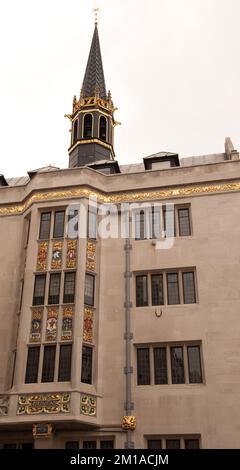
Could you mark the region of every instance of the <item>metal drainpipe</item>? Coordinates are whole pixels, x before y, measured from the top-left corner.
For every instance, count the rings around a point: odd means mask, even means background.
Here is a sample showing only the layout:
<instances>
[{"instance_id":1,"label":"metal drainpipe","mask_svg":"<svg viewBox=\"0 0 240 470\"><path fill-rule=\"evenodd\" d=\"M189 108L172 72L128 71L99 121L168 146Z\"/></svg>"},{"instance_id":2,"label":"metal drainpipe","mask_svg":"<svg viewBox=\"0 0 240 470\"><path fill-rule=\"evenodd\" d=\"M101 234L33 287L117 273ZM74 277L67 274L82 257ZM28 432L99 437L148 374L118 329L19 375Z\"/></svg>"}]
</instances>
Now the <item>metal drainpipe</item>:
<instances>
[{"instance_id":1,"label":"metal drainpipe","mask_svg":"<svg viewBox=\"0 0 240 470\"><path fill-rule=\"evenodd\" d=\"M125 330L126 352L126 365L125 369L126 379L126 394L125 411L127 416L132 415L132 411L134 408L134 404L132 401L132 378L133 368L131 364L131 342L133 338L133 334L131 332L131 310L132 306L131 297L131 282L132 272L130 271L131 265L131 253L132 247L129 235L125 240L125 244L124 248L125 252ZM129 449L134 448L134 442L132 441L133 431L131 430L127 430L127 439L125 443L125 448ZM129 217L129 213L127 213L126 216Z\"/></svg>"}]
</instances>

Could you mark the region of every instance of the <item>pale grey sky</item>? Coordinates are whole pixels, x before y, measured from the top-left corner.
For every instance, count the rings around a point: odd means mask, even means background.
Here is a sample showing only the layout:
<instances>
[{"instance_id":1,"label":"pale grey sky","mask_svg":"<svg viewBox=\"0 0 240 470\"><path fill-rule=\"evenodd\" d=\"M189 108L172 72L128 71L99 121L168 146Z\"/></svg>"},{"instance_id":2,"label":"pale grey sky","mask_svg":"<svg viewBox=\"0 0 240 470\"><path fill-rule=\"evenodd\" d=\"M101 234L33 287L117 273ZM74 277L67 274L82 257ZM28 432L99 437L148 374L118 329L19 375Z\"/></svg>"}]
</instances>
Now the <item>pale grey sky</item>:
<instances>
[{"instance_id":1,"label":"pale grey sky","mask_svg":"<svg viewBox=\"0 0 240 470\"><path fill-rule=\"evenodd\" d=\"M179 153L179 157L222 152L225 136L231 136L235 147L240 148L240 35L239 30L240 0L94 0L9 0L0 4L0 34L1 56L0 91L0 172L8 176L24 175L28 171L51 163L62 168L68 166L68 149L70 140L69 123L63 114L71 112L73 94L79 94L85 69L94 27L92 8L100 5L99 30L106 85L112 92L114 103L120 109L114 117L123 123L115 129L115 152L120 164L141 161L142 157L163 150Z\"/></svg>"}]
</instances>

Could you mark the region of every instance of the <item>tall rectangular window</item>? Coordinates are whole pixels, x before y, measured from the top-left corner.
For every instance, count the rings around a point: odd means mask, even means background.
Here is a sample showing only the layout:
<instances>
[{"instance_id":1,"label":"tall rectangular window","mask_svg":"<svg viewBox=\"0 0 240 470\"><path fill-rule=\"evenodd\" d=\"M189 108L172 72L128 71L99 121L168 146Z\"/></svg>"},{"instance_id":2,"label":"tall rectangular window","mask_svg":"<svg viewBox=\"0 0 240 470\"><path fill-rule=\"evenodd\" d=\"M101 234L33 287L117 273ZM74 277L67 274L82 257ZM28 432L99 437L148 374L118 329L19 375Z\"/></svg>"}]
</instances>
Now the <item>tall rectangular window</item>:
<instances>
[{"instance_id":1,"label":"tall rectangular window","mask_svg":"<svg viewBox=\"0 0 240 470\"><path fill-rule=\"evenodd\" d=\"M55 273L50 275L49 291L48 302L49 305L54 304L59 304L60 294L60 287L61 277L61 273Z\"/></svg>"},{"instance_id":2,"label":"tall rectangular window","mask_svg":"<svg viewBox=\"0 0 240 470\"><path fill-rule=\"evenodd\" d=\"M86 274L85 277L85 289L84 302L85 304L90 306L94 306L94 297L95 283L95 279L94 275Z\"/></svg>"},{"instance_id":3,"label":"tall rectangular window","mask_svg":"<svg viewBox=\"0 0 240 470\"><path fill-rule=\"evenodd\" d=\"M145 214L143 210L139 212L136 212L135 215L135 239L137 240L144 239L145 237Z\"/></svg>"},{"instance_id":4,"label":"tall rectangular window","mask_svg":"<svg viewBox=\"0 0 240 470\"><path fill-rule=\"evenodd\" d=\"M72 351L72 347L71 343L66 345L61 345L60 348L59 364L58 381L70 381L71 379L71 365Z\"/></svg>"},{"instance_id":5,"label":"tall rectangular window","mask_svg":"<svg viewBox=\"0 0 240 470\"><path fill-rule=\"evenodd\" d=\"M166 384L168 383L167 370L167 365L166 348L164 347L157 347L159 348L154 348L154 368L155 384Z\"/></svg>"},{"instance_id":6,"label":"tall rectangular window","mask_svg":"<svg viewBox=\"0 0 240 470\"><path fill-rule=\"evenodd\" d=\"M161 439L152 439L147 441L148 449L161 449L162 447Z\"/></svg>"},{"instance_id":7,"label":"tall rectangular window","mask_svg":"<svg viewBox=\"0 0 240 470\"><path fill-rule=\"evenodd\" d=\"M33 299L33 305L44 305L45 289L46 275L44 274L42 275L36 275L35 277L35 281Z\"/></svg>"},{"instance_id":8,"label":"tall rectangular window","mask_svg":"<svg viewBox=\"0 0 240 470\"><path fill-rule=\"evenodd\" d=\"M101 440L100 443L100 449L114 449L114 441L112 440Z\"/></svg>"},{"instance_id":9,"label":"tall rectangular window","mask_svg":"<svg viewBox=\"0 0 240 470\"><path fill-rule=\"evenodd\" d=\"M199 449L199 439L195 439L191 438L189 439L185 439L185 449Z\"/></svg>"},{"instance_id":10,"label":"tall rectangular window","mask_svg":"<svg viewBox=\"0 0 240 470\"><path fill-rule=\"evenodd\" d=\"M159 239L161 236L161 208L157 206L154 206L152 209L152 220L151 235L153 239Z\"/></svg>"},{"instance_id":11,"label":"tall rectangular window","mask_svg":"<svg viewBox=\"0 0 240 470\"><path fill-rule=\"evenodd\" d=\"M183 285L184 303L187 304L196 303L195 284L194 276L194 272L184 272L182 273L183 279Z\"/></svg>"},{"instance_id":12,"label":"tall rectangular window","mask_svg":"<svg viewBox=\"0 0 240 470\"><path fill-rule=\"evenodd\" d=\"M52 345L50 346L45 346L44 349L44 353L42 371L42 382L53 382L54 380L55 360L56 348L57 347Z\"/></svg>"},{"instance_id":13,"label":"tall rectangular window","mask_svg":"<svg viewBox=\"0 0 240 470\"><path fill-rule=\"evenodd\" d=\"M83 449L95 449L97 448L96 441L83 441Z\"/></svg>"},{"instance_id":14,"label":"tall rectangular window","mask_svg":"<svg viewBox=\"0 0 240 470\"><path fill-rule=\"evenodd\" d=\"M92 348L87 346L83 346L82 351L82 367L81 378L81 382L91 384L92 382Z\"/></svg>"},{"instance_id":15,"label":"tall rectangular window","mask_svg":"<svg viewBox=\"0 0 240 470\"><path fill-rule=\"evenodd\" d=\"M150 383L150 363L149 348L137 348L137 379L138 385L149 385Z\"/></svg>"},{"instance_id":16,"label":"tall rectangular window","mask_svg":"<svg viewBox=\"0 0 240 470\"><path fill-rule=\"evenodd\" d=\"M178 304L180 303L179 294L178 273L167 273L167 280L168 300L168 304L171 305Z\"/></svg>"},{"instance_id":17,"label":"tall rectangular window","mask_svg":"<svg viewBox=\"0 0 240 470\"><path fill-rule=\"evenodd\" d=\"M152 297L152 305L163 305L164 303L163 284L163 275L161 274L151 275L151 279Z\"/></svg>"},{"instance_id":18,"label":"tall rectangular window","mask_svg":"<svg viewBox=\"0 0 240 470\"><path fill-rule=\"evenodd\" d=\"M74 449L79 449L79 442L77 441L69 441L65 442L65 449L73 450Z\"/></svg>"},{"instance_id":19,"label":"tall rectangular window","mask_svg":"<svg viewBox=\"0 0 240 470\"><path fill-rule=\"evenodd\" d=\"M189 382L192 383L202 383L202 373L201 364L200 351L200 347L196 345L197 346L188 346L187 349L188 357L189 377Z\"/></svg>"},{"instance_id":20,"label":"tall rectangular window","mask_svg":"<svg viewBox=\"0 0 240 470\"><path fill-rule=\"evenodd\" d=\"M49 212L47 213L41 213L40 227L39 234L39 239L48 239L50 235L51 216L51 213Z\"/></svg>"},{"instance_id":21,"label":"tall rectangular window","mask_svg":"<svg viewBox=\"0 0 240 470\"><path fill-rule=\"evenodd\" d=\"M180 449L181 447L180 443L180 439L166 439L166 449Z\"/></svg>"},{"instance_id":22,"label":"tall rectangular window","mask_svg":"<svg viewBox=\"0 0 240 470\"><path fill-rule=\"evenodd\" d=\"M182 209L178 209L178 213L179 229L179 235L182 236L190 236L191 234L190 218L189 213L189 208L180 208Z\"/></svg>"},{"instance_id":23,"label":"tall rectangular window","mask_svg":"<svg viewBox=\"0 0 240 470\"><path fill-rule=\"evenodd\" d=\"M142 275L140 276L136 276L136 306L147 306L148 304L148 294L147 281L147 277L146 275Z\"/></svg>"},{"instance_id":24,"label":"tall rectangular window","mask_svg":"<svg viewBox=\"0 0 240 470\"><path fill-rule=\"evenodd\" d=\"M64 288L63 303L74 303L75 295L75 272L67 272L66 274L65 272Z\"/></svg>"},{"instance_id":25,"label":"tall rectangular window","mask_svg":"<svg viewBox=\"0 0 240 470\"><path fill-rule=\"evenodd\" d=\"M60 238L64 236L64 227L65 211L57 211L56 213L55 211L54 226L54 232L53 237L56 238Z\"/></svg>"},{"instance_id":26,"label":"tall rectangular window","mask_svg":"<svg viewBox=\"0 0 240 470\"><path fill-rule=\"evenodd\" d=\"M37 382L38 374L39 361L40 351L40 347L29 347L28 349L28 353L25 378L25 383L35 383Z\"/></svg>"},{"instance_id":27,"label":"tall rectangular window","mask_svg":"<svg viewBox=\"0 0 240 470\"><path fill-rule=\"evenodd\" d=\"M184 367L183 354L183 349L180 345L179 347L172 347L170 348L171 352L171 362L172 382L174 384L181 384L185 383Z\"/></svg>"},{"instance_id":28,"label":"tall rectangular window","mask_svg":"<svg viewBox=\"0 0 240 470\"><path fill-rule=\"evenodd\" d=\"M88 210L88 218L87 235L89 239L94 239L94 241L97 237L97 208L89 205Z\"/></svg>"}]
</instances>

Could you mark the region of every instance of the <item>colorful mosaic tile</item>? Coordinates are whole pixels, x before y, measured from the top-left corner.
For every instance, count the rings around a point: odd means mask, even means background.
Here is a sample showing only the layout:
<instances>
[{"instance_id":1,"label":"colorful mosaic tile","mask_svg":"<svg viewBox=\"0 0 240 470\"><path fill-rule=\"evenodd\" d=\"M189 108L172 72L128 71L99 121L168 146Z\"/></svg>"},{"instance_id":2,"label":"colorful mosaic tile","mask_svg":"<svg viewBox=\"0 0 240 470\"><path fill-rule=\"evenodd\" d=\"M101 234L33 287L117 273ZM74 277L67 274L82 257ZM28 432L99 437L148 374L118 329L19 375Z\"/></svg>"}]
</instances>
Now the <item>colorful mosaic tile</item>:
<instances>
[{"instance_id":1,"label":"colorful mosaic tile","mask_svg":"<svg viewBox=\"0 0 240 470\"><path fill-rule=\"evenodd\" d=\"M74 269L76 268L77 258L77 240L68 240L67 243L67 249L66 264L66 268L70 269Z\"/></svg>"},{"instance_id":2,"label":"colorful mosaic tile","mask_svg":"<svg viewBox=\"0 0 240 470\"><path fill-rule=\"evenodd\" d=\"M32 317L31 324L30 337L29 341L32 342L40 342L41 340L42 324L43 312L43 308L32 308Z\"/></svg>"},{"instance_id":3,"label":"colorful mosaic tile","mask_svg":"<svg viewBox=\"0 0 240 470\"><path fill-rule=\"evenodd\" d=\"M57 332L58 312L58 308L52 307L50 308L48 308L47 320L46 325L46 329L45 340L48 341L56 341L57 339Z\"/></svg>"},{"instance_id":4,"label":"colorful mosaic tile","mask_svg":"<svg viewBox=\"0 0 240 470\"><path fill-rule=\"evenodd\" d=\"M93 319L94 313L93 309L85 307L84 312L83 331L83 341L88 343L92 343L93 341Z\"/></svg>"},{"instance_id":5,"label":"colorful mosaic tile","mask_svg":"<svg viewBox=\"0 0 240 470\"><path fill-rule=\"evenodd\" d=\"M52 249L51 265L51 269L61 269L62 265L62 249L63 245L62 241L56 241L58 242L53 242Z\"/></svg>"},{"instance_id":6,"label":"colorful mosaic tile","mask_svg":"<svg viewBox=\"0 0 240 470\"><path fill-rule=\"evenodd\" d=\"M47 265L48 247L48 242L40 242L38 245L37 265L36 270L39 271L43 271L47 270Z\"/></svg>"},{"instance_id":7,"label":"colorful mosaic tile","mask_svg":"<svg viewBox=\"0 0 240 470\"><path fill-rule=\"evenodd\" d=\"M18 398L17 411L17 415L28 414L40 414L45 413L49 414L54 413L70 413L70 394L61 393L53 394L29 395L20 395Z\"/></svg>"},{"instance_id":8,"label":"colorful mosaic tile","mask_svg":"<svg viewBox=\"0 0 240 470\"><path fill-rule=\"evenodd\" d=\"M97 398L94 396L85 395L81 395L81 401L80 410L82 414L92 416L96 416L97 408Z\"/></svg>"},{"instance_id":9,"label":"colorful mosaic tile","mask_svg":"<svg viewBox=\"0 0 240 470\"><path fill-rule=\"evenodd\" d=\"M67 307L64 307L63 310L62 325L61 340L66 341L66 340L70 340L71 342L73 335L73 318L74 314L73 307L71 306Z\"/></svg>"},{"instance_id":10,"label":"colorful mosaic tile","mask_svg":"<svg viewBox=\"0 0 240 470\"><path fill-rule=\"evenodd\" d=\"M95 271L96 269L96 243L92 242L93 241L89 241L87 242L87 246L86 265L86 270L91 271Z\"/></svg>"}]
</instances>

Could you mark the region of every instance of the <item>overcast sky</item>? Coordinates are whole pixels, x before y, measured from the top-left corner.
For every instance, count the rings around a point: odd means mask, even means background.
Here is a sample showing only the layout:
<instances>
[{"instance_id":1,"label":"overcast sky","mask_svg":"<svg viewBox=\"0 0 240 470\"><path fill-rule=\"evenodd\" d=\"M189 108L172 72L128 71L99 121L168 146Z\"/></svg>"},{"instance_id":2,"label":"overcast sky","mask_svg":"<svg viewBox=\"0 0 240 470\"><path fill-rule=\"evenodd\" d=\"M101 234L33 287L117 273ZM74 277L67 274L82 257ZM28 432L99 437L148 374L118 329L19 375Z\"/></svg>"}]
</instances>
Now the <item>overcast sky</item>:
<instances>
[{"instance_id":1,"label":"overcast sky","mask_svg":"<svg viewBox=\"0 0 240 470\"><path fill-rule=\"evenodd\" d=\"M179 153L179 157L223 152L225 136L231 136L235 147L240 148L240 35L239 30L240 0L40 0L8 0L0 4L0 34L1 56L0 91L0 172L7 176L25 175L27 171L50 164L63 168L68 166L68 150L70 139L70 123L63 115L72 111L72 96L79 93L84 74L94 27L92 8L100 5L99 30L106 85L111 90L114 103L120 110L114 116L123 124L115 128L115 152L119 163L137 162L149 154L164 150Z\"/></svg>"}]
</instances>

